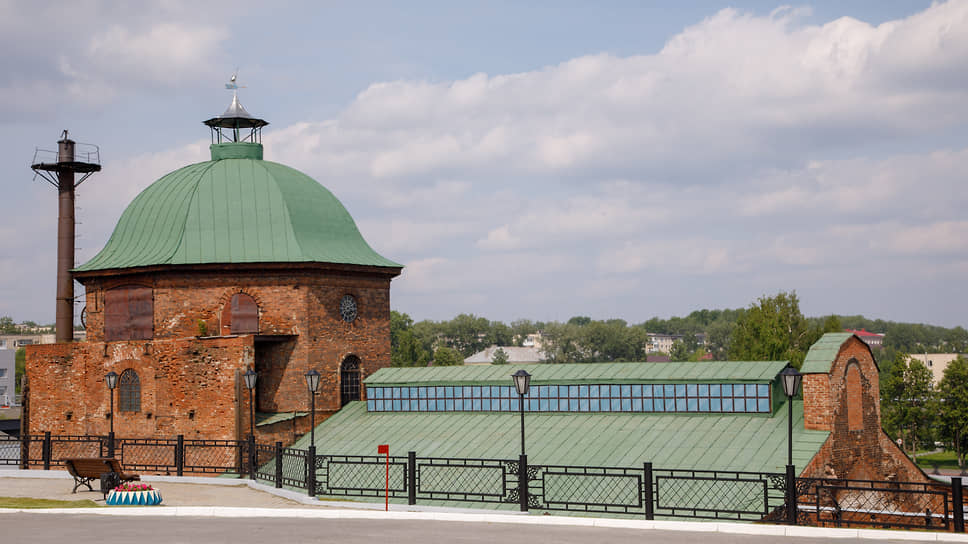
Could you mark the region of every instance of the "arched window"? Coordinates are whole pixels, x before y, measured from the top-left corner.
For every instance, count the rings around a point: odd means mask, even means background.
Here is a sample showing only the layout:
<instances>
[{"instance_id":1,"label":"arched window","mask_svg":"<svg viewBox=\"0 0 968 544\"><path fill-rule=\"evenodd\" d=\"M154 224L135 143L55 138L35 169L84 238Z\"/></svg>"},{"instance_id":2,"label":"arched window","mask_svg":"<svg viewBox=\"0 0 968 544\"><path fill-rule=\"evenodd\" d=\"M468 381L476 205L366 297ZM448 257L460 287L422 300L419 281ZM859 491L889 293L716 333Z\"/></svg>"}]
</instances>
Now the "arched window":
<instances>
[{"instance_id":1,"label":"arched window","mask_svg":"<svg viewBox=\"0 0 968 544\"><path fill-rule=\"evenodd\" d=\"M136 372L132 369L127 369L121 373L119 380L119 410L122 412L140 412L140 381Z\"/></svg>"},{"instance_id":2,"label":"arched window","mask_svg":"<svg viewBox=\"0 0 968 544\"><path fill-rule=\"evenodd\" d=\"M341 399L341 406L345 406L348 402L361 400L360 389L360 359L353 355L349 355L342 363L340 369Z\"/></svg>"},{"instance_id":3,"label":"arched window","mask_svg":"<svg viewBox=\"0 0 968 544\"><path fill-rule=\"evenodd\" d=\"M259 308L254 298L247 294L243 293L235 293L223 312L223 316L222 327L228 324L229 334L236 334L259 333Z\"/></svg>"},{"instance_id":4,"label":"arched window","mask_svg":"<svg viewBox=\"0 0 968 544\"><path fill-rule=\"evenodd\" d=\"M846 401L848 428L851 431L863 430L863 395L860 370L856 360L852 359L848 364L845 378L846 382Z\"/></svg>"},{"instance_id":5,"label":"arched window","mask_svg":"<svg viewBox=\"0 0 968 544\"><path fill-rule=\"evenodd\" d=\"M106 290L104 296L104 333L106 341L149 339L153 337L153 297L151 288L138 285L125 285Z\"/></svg>"}]
</instances>

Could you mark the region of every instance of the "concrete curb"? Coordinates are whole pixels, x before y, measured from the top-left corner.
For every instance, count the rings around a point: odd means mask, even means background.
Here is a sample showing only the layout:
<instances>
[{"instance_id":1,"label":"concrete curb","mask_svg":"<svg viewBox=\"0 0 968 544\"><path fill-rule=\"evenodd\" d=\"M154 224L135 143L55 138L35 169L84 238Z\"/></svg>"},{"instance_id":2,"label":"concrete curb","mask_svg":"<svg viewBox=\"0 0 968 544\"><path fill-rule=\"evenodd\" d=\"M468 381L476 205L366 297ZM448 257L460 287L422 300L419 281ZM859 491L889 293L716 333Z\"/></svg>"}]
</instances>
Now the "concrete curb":
<instances>
[{"instance_id":1,"label":"concrete curb","mask_svg":"<svg viewBox=\"0 0 968 544\"><path fill-rule=\"evenodd\" d=\"M245 479L227 479L162 476L144 476L144 481L226 486L244 486L305 504L323 507L316 509L273 508L251 508L216 506L185 506L70 508L62 509L0 509L0 514L13 513L128 516L248 518L257 517L320 519L364 519L526 524L593 527L707 533L718 533L836 539L847 538L857 539L956 542L968 543L968 534L860 529L829 528L724 522L644 520L555 516L534 516L519 512L498 512L478 509L448 508L391 504L390 511L384 511L384 506L377 504L318 500L296 491L276 488ZM62 471L21 471L0 471L0 478L20 478L71 479L70 475Z\"/></svg>"},{"instance_id":2,"label":"concrete curb","mask_svg":"<svg viewBox=\"0 0 968 544\"><path fill-rule=\"evenodd\" d=\"M119 507L112 508L26 509L0 509L0 514L11 513L88 515L176 517L258 518L262 517L316 519L377 519L381 520L529 524L613 528L644 530L700 532L835 539L846 538L854 539L956 542L968 542L968 534L892 531L763 525L735 523L715 523L635 520L547 516L523 516L508 514L472 514L448 512L382 511L347 509L318 509L250 508L220 507Z\"/></svg>"}]
</instances>

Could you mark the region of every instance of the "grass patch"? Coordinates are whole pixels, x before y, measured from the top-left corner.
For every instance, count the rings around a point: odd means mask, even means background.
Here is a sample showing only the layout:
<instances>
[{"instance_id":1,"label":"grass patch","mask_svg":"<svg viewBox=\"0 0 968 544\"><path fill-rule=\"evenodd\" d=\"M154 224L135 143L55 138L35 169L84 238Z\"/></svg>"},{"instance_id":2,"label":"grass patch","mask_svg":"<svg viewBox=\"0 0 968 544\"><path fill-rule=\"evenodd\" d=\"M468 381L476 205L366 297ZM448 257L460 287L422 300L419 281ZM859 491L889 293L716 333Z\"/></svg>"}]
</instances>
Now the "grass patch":
<instances>
[{"instance_id":1,"label":"grass patch","mask_svg":"<svg viewBox=\"0 0 968 544\"><path fill-rule=\"evenodd\" d=\"M0 497L0 508L29 508L33 509L52 508L83 508L100 507L94 500L77 500L69 501L45 499L41 499L17 497Z\"/></svg>"},{"instance_id":2,"label":"grass patch","mask_svg":"<svg viewBox=\"0 0 968 544\"><path fill-rule=\"evenodd\" d=\"M917 456L917 464L924 469L932 469L936 468L961 470L959 469L956 452L950 451L944 451L942 452L926 454Z\"/></svg>"}]
</instances>

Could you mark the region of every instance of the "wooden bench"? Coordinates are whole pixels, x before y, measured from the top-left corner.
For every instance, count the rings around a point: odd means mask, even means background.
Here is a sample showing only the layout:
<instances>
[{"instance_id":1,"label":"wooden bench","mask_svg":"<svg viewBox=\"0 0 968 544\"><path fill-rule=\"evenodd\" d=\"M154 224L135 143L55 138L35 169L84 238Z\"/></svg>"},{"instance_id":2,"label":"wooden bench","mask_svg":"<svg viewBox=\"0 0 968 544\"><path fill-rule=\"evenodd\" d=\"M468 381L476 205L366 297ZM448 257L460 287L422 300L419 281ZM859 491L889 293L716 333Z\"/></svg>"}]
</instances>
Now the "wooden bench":
<instances>
[{"instance_id":1,"label":"wooden bench","mask_svg":"<svg viewBox=\"0 0 968 544\"><path fill-rule=\"evenodd\" d=\"M75 485L72 494L82 485L87 486L89 490L93 491L90 482L98 479L102 482L100 491L106 496L113 487L121 482L141 480L139 475L124 472L119 461L114 458L71 458L64 461L69 473L74 477Z\"/></svg>"}]
</instances>

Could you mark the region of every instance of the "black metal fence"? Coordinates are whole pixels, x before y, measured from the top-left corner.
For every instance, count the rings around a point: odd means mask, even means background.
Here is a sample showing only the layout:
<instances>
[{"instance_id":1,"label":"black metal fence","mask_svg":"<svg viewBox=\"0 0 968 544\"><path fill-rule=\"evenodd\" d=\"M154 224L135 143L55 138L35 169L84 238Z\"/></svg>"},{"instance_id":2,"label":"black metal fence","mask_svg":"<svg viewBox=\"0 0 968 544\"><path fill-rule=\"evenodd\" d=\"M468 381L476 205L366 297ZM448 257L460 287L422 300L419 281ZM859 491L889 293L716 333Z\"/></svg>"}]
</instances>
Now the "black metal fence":
<instances>
[{"instance_id":1,"label":"black metal fence","mask_svg":"<svg viewBox=\"0 0 968 544\"><path fill-rule=\"evenodd\" d=\"M681 518L786 523L821 526L851 526L920 529L964 532L965 501L960 477L952 479L952 484L804 478L795 478L791 466L786 473L704 470L656 469L648 462L639 467L605 467L529 464L525 455L517 459L485 459L418 457L414 451L404 457L316 454L315 449L303 450L248 441L127 438L96 436L53 436L49 434L0 439L0 464L51 469L74 457L116 456L127 469L168 474L234 474L282 487L304 489L312 496L381 498L385 495L412 504L431 501L517 505L523 510L532 509L639 516L647 518Z\"/></svg>"}]
</instances>

